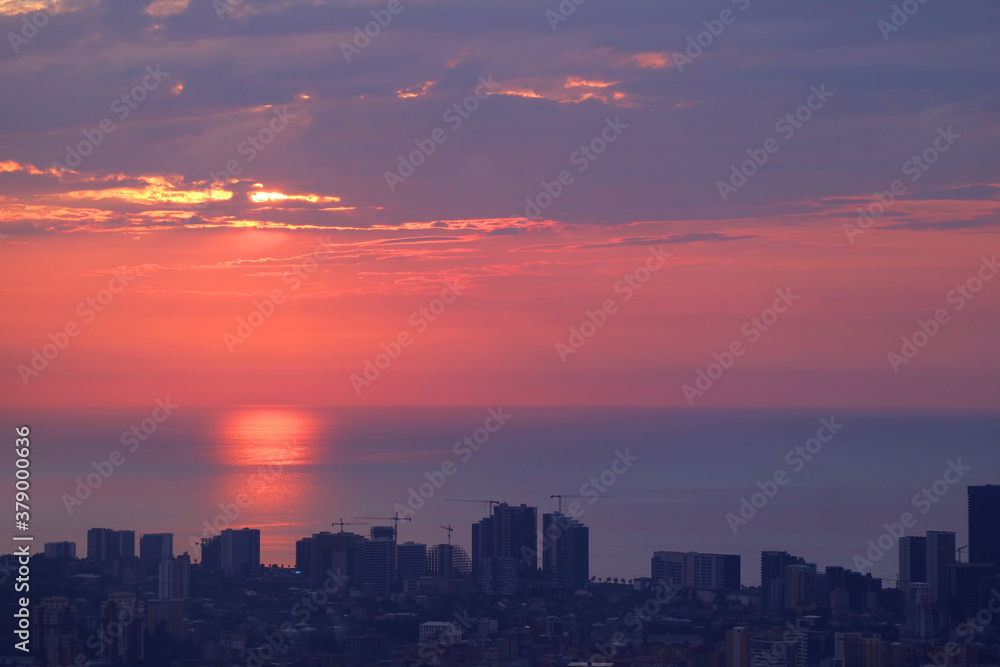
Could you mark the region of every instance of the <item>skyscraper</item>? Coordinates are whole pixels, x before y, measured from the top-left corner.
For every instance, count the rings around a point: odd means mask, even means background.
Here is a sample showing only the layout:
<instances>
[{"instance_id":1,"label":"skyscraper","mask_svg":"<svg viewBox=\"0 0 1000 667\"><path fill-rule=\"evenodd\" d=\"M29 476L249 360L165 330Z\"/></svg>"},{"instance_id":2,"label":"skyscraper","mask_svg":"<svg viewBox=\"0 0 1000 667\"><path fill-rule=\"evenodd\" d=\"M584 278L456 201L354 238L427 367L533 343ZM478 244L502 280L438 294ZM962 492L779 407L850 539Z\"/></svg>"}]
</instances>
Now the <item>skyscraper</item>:
<instances>
[{"instance_id":1,"label":"skyscraper","mask_svg":"<svg viewBox=\"0 0 1000 667\"><path fill-rule=\"evenodd\" d=\"M484 593L491 594L490 591L508 590L510 586L509 577L522 578L535 576L538 569L537 508L524 505L516 506L501 503L493 507L492 515L472 525L472 554L474 575ZM488 580L492 582L488 587L483 583Z\"/></svg>"},{"instance_id":2,"label":"skyscraper","mask_svg":"<svg viewBox=\"0 0 1000 667\"><path fill-rule=\"evenodd\" d=\"M915 582L927 582L926 538L917 536L905 536L899 540L899 572L897 588L905 592L909 589L909 584Z\"/></svg>"},{"instance_id":3,"label":"skyscraper","mask_svg":"<svg viewBox=\"0 0 1000 667\"><path fill-rule=\"evenodd\" d=\"M186 553L176 558L160 560L158 565L159 577L159 600L184 600L189 596L190 588L190 559Z\"/></svg>"},{"instance_id":4,"label":"skyscraper","mask_svg":"<svg viewBox=\"0 0 1000 667\"><path fill-rule=\"evenodd\" d=\"M67 541L61 541L59 542L44 543L44 551L46 558L57 559L76 559L76 546L75 542Z\"/></svg>"},{"instance_id":5,"label":"skyscraper","mask_svg":"<svg viewBox=\"0 0 1000 667\"><path fill-rule=\"evenodd\" d=\"M371 539L360 544L359 563L361 582L378 590L387 590L395 583L397 575L397 555L396 534L394 528L390 526L373 526L370 532Z\"/></svg>"},{"instance_id":6,"label":"skyscraper","mask_svg":"<svg viewBox=\"0 0 1000 667\"><path fill-rule=\"evenodd\" d=\"M543 514L542 552L543 574L560 590L583 588L589 579L589 529L579 521L559 512Z\"/></svg>"},{"instance_id":7,"label":"skyscraper","mask_svg":"<svg viewBox=\"0 0 1000 667\"><path fill-rule=\"evenodd\" d=\"M218 536L202 539L202 556L201 563L206 569L219 570L228 575L248 573L260 566L260 529L243 528L238 530L230 529L223 530Z\"/></svg>"},{"instance_id":8,"label":"skyscraper","mask_svg":"<svg viewBox=\"0 0 1000 667\"><path fill-rule=\"evenodd\" d=\"M764 551L761 555L761 575L763 606L767 609L777 609L782 607L784 602L784 577L785 567L789 565L806 563L803 558L793 556L783 551ZM835 584L830 587L835 588Z\"/></svg>"},{"instance_id":9,"label":"skyscraper","mask_svg":"<svg viewBox=\"0 0 1000 667\"><path fill-rule=\"evenodd\" d=\"M949 586L948 567L955 562L956 536L954 532L944 531L926 531L926 554L927 582L929 586L930 601L932 605L943 605L948 601L949 593Z\"/></svg>"},{"instance_id":10,"label":"skyscraper","mask_svg":"<svg viewBox=\"0 0 1000 667\"><path fill-rule=\"evenodd\" d=\"M149 533L141 535L139 542L140 548L140 558L145 561L156 562L165 559L169 559L173 558L173 533Z\"/></svg>"},{"instance_id":11,"label":"skyscraper","mask_svg":"<svg viewBox=\"0 0 1000 667\"><path fill-rule=\"evenodd\" d=\"M104 528L93 528L88 530L87 539L88 548L87 553L87 559L102 562L107 562L115 559L126 558L131 558L135 556L135 531L127 530L120 531Z\"/></svg>"},{"instance_id":12,"label":"skyscraper","mask_svg":"<svg viewBox=\"0 0 1000 667\"><path fill-rule=\"evenodd\" d=\"M970 563L990 563L1000 567L1000 485L968 486L968 520L969 542L968 554Z\"/></svg>"},{"instance_id":13,"label":"skyscraper","mask_svg":"<svg viewBox=\"0 0 1000 667\"><path fill-rule=\"evenodd\" d=\"M726 667L750 667L749 648L750 633L748 627L734 627L726 632L725 650L726 654Z\"/></svg>"},{"instance_id":14,"label":"skyscraper","mask_svg":"<svg viewBox=\"0 0 1000 667\"><path fill-rule=\"evenodd\" d=\"M409 541L397 546L397 567L399 580L412 579L426 576L428 573L428 568L427 545Z\"/></svg>"}]
</instances>

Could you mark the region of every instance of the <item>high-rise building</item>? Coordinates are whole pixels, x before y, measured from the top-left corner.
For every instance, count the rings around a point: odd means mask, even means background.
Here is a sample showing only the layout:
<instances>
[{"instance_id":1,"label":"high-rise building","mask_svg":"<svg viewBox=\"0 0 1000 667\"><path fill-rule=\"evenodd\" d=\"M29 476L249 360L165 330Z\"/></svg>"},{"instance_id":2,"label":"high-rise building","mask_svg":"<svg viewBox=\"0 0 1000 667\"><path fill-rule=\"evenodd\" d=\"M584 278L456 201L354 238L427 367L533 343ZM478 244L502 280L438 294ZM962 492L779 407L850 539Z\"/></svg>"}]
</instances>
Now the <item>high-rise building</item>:
<instances>
[{"instance_id":1,"label":"high-rise building","mask_svg":"<svg viewBox=\"0 0 1000 667\"><path fill-rule=\"evenodd\" d=\"M206 569L220 571L228 575L248 574L260 566L260 529L243 528L243 529L225 529L219 535L202 540L201 564Z\"/></svg>"},{"instance_id":2,"label":"high-rise building","mask_svg":"<svg viewBox=\"0 0 1000 667\"><path fill-rule=\"evenodd\" d=\"M969 542L968 554L970 563L991 563L1000 568L1000 485L968 486L968 520Z\"/></svg>"},{"instance_id":3,"label":"high-rise building","mask_svg":"<svg viewBox=\"0 0 1000 667\"><path fill-rule=\"evenodd\" d=\"M864 667L864 647L861 634L857 632L836 632L834 636L834 655L836 659L842 660L843 667Z\"/></svg>"},{"instance_id":4,"label":"high-rise building","mask_svg":"<svg viewBox=\"0 0 1000 667\"><path fill-rule=\"evenodd\" d=\"M46 558L55 559L76 559L76 543L68 541L61 541L59 542L50 542L44 544L44 553Z\"/></svg>"},{"instance_id":5,"label":"high-rise building","mask_svg":"<svg viewBox=\"0 0 1000 667\"><path fill-rule=\"evenodd\" d=\"M158 565L159 575L159 600L183 600L189 597L190 587L190 559L187 553L175 558L160 560Z\"/></svg>"},{"instance_id":6,"label":"high-rise building","mask_svg":"<svg viewBox=\"0 0 1000 667\"><path fill-rule=\"evenodd\" d=\"M159 628L174 637L182 637L184 628L183 619L183 610L184 602L180 599L161 599L157 600L147 600L146 605L146 620L149 633L155 633ZM161 561L161 565L165 563L170 561Z\"/></svg>"},{"instance_id":7,"label":"high-rise building","mask_svg":"<svg viewBox=\"0 0 1000 667\"><path fill-rule=\"evenodd\" d=\"M135 557L135 531L127 530L120 531L104 528L93 528L88 531L87 542L88 546L87 559L102 562L107 562L117 559Z\"/></svg>"},{"instance_id":8,"label":"high-rise building","mask_svg":"<svg viewBox=\"0 0 1000 667\"><path fill-rule=\"evenodd\" d=\"M947 603L949 594L948 567L955 562L956 542L956 536L954 532L944 531L926 531L926 555L927 581L929 585L931 605L941 606Z\"/></svg>"},{"instance_id":9,"label":"high-rise building","mask_svg":"<svg viewBox=\"0 0 1000 667\"><path fill-rule=\"evenodd\" d=\"M761 571L762 599L765 609L777 609L782 608L784 601L784 578L785 566L797 564L806 564L803 558L793 556L783 551L764 551L761 555ZM831 581L831 589L835 587Z\"/></svg>"},{"instance_id":10,"label":"high-rise building","mask_svg":"<svg viewBox=\"0 0 1000 667\"><path fill-rule=\"evenodd\" d=\"M748 627L734 627L726 632L725 652L726 654L726 667L750 667L749 651L750 633Z\"/></svg>"},{"instance_id":11,"label":"high-rise building","mask_svg":"<svg viewBox=\"0 0 1000 667\"><path fill-rule=\"evenodd\" d=\"M161 560L173 558L173 533L148 533L140 536L139 544L140 546L140 559L150 562L157 562Z\"/></svg>"},{"instance_id":12,"label":"high-rise building","mask_svg":"<svg viewBox=\"0 0 1000 667\"><path fill-rule=\"evenodd\" d=\"M543 574L560 590L578 589L584 587L589 579L589 529L579 521L560 512L543 514L542 552Z\"/></svg>"},{"instance_id":13,"label":"high-rise building","mask_svg":"<svg viewBox=\"0 0 1000 667\"><path fill-rule=\"evenodd\" d=\"M144 638L145 620L135 594L131 592L119 592L110 594L106 600L101 603L100 614L100 635L106 639L100 643L100 655L103 660L110 663L123 662L127 664L135 664L144 657Z\"/></svg>"},{"instance_id":14,"label":"high-rise building","mask_svg":"<svg viewBox=\"0 0 1000 667\"><path fill-rule=\"evenodd\" d=\"M428 572L428 564L427 545L409 541L402 544L397 545L397 567L399 580L412 579L427 576Z\"/></svg>"},{"instance_id":15,"label":"high-rise building","mask_svg":"<svg viewBox=\"0 0 1000 667\"><path fill-rule=\"evenodd\" d=\"M828 606L830 601L830 591L828 577L824 574L817 572L816 564L795 564L786 566L783 585L784 591L784 608L793 609L804 607L814 608Z\"/></svg>"},{"instance_id":16,"label":"high-rise building","mask_svg":"<svg viewBox=\"0 0 1000 667\"><path fill-rule=\"evenodd\" d=\"M915 639L922 640L930 638L933 631L933 616L930 606L930 591L929 584L921 582L911 582L907 596L907 626L911 635Z\"/></svg>"},{"instance_id":17,"label":"high-rise building","mask_svg":"<svg viewBox=\"0 0 1000 667\"><path fill-rule=\"evenodd\" d=\"M991 563L953 563L948 568L948 579L949 591L948 600L952 608L962 618L975 616L978 611L987 605L989 598L990 583L993 577L998 572L998 568Z\"/></svg>"},{"instance_id":18,"label":"high-rise building","mask_svg":"<svg viewBox=\"0 0 1000 667\"><path fill-rule=\"evenodd\" d=\"M461 546L449 544L440 544L431 547L428 553L428 559L429 573L433 576L446 579L470 576L472 570L470 557L467 551Z\"/></svg>"},{"instance_id":19,"label":"high-rise building","mask_svg":"<svg viewBox=\"0 0 1000 667\"><path fill-rule=\"evenodd\" d=\"M907 592L910 582L927 582L926 552L926 538L918 536L904 536L899 541L899 571L897 587L903 592Z\"/></svg>"},{"instance_id":20,"label":"high-rise building","mask_svg":"<svg viewBox=\"0 0 1000 667\"><path fill-rule=\"evenodd\" d=\"M296 543L296 568L309 577L312 585L318 588L331 576L330 572L352 578L359 577L360 545L367 541L363 536L350 532L342 531L335 533L324 531L302 539Z\"/></svg>"},{"instance_id":21,"label":"high-rise building","mask_svg":"<svg viewBox=\"0 0 1000 667\"><path fill-rule=\"evenodd\" d=\"M32 652L36 657L36 663L45 667L60 667L73 664L79 648L76 638L76 609L70 603L68 598L63 596L42 597L36 616L40 625L35 632L37 643Z\"/></svg>"},{"instance_id":22,"label":"high-rise building","mask_svg":"<svg viewBox=\"0 0 1000 667\"><path fill-rule=\"evenodd\" d=\"M507 577L512 568L515 579L534 577L538 570L538 543L537 508L524 505L516 506L501 503L493 507L492 515L472 525L472 555L474 576L484 592L483 583L488 578L495 583L490 588L496 589L496 576Z\"/></svg>"},{"instance_id":23,"label":"high-rise building","mask_svg":"<svg viewBox=\"0 0 1000 667\"><path fill-rule=\"evenodd\" d=\"M373 526L370 532L371 539L364 542L360 545L359 558L359 565L361 582L377 590L387 590L396 582L397 572L397 556L396 533L394 528L390 526Z\"/></svg>"},{"instance_id":24,"label":"high-rise building","mask_svg":"<svg viewBox=\"0 0 1000 667\"><path fill-rule=\"evenodd\" d=\"M705 590L739 589L741 585L740 562L740 555L712 554L705 554L694 552L656 551L653 555L651 563L651 576L654 582L664 582L672 588L691 588Z\"/></svg>"}]
</instances>

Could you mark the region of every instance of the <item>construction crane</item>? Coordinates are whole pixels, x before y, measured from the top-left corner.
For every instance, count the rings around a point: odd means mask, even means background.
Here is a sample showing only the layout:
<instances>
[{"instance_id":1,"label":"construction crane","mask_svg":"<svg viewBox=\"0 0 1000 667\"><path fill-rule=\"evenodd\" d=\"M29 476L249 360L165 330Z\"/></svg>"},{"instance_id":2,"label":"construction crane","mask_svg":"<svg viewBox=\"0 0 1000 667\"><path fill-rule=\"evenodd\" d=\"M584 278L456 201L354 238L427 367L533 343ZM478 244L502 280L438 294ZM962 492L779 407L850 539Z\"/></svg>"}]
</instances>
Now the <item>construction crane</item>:
<instances>
[{"instance_id":1,"label":"construction crane","mask_svg":"<svg viewBox=\"0 0 1000 667\"><path fill-rule=\"evenodd\" d=\"M400 517L398 510L393 517L353 517L357 519L378 520L383 521L390 521L393 523L394 533L394 540L398 541L398 521L412 521L412 517Z\"/></svg>"},{"instance_id":2,"label":"construction crane","mask_svg":"<svg viewBox=\"0 0 1000 667\"><path fill-rule=\"evenodd\" d=\"M447 526L439 526L439 527L448 531L448 543L450 546L451 542L451 537L453 530L454 530L450 524Z\"/></svg>"},{"instance_id":3,"label":"construction crane","mask_svg":"<svg viewBox=\"0 0 1000 667\"><path fill-rule=\"evenodd\" d=\"M489 509L492 513L492 510L494 505L502 504L503 501L489 500L481 500L463 499L447 498L446 500L450 501L459 502L473 502L478 503L485 504L489 505Z\"/></svg>"},{"instance_id":4,"label":"construction crane","mask_svg":"<svg viewBox=\"0 0 1000 667\"><path fill-rule=\"evenodd\" d=\"M346 522L341 518L338 522L334 522L330 525L340 527L340 533L344 533L344 526L349 525L369 525L368 523L352 522Z\"/></svg>"},{"instance_id":5,"label":"construction crane","mask_svg":"<svg viewBox=\"0 0 1000 667\"><path fill-rule=\"evenodd\" d=\"M577 498L594 497L593 495L589 496L578 495L574 494L552 494L549 498L558 498L558 512L562 514L562 498ZM601 498L607 498L612 496L602 495Z\"/></svg>"}]
</instances>

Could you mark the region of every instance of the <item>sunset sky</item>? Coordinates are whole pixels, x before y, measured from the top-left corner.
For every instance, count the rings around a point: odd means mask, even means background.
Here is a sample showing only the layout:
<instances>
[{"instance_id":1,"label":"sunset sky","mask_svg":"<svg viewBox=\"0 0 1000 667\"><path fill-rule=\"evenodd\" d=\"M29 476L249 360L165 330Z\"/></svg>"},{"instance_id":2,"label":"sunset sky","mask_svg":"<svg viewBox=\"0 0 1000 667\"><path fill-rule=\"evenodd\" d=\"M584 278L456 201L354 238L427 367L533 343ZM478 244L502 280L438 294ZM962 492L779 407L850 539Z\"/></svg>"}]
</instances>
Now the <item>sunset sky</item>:
<instances>
[{"instance_id":1,"label":"sunset sky","mask_svg":"<svg viewBox=\"0 0 1000 667\"><path fill-rule=\"evenodd\" d=\"M6 406L147 406L163 396L185 405L554 405L995 409L998 390L1000 207L1000 48L997 3L931 0L892 25L892 2L840 2L587 0L564 16L557 0L330 0L67 0L60 2L0 2L0 298L5 320L0 339L0 393ZM745 350L709 388L689 402L683 390L736 342ZM938 310L936 333L903 364L890 361ZM776 303L778 291L798 297L765 330L752 323ZM571 331L598 310L594 334L573 347ZM376 356L402 339L410 342L375 374ZM883 206L864 231L858 213ZM381 18L375 37L356 36Z\"/></svg>"}]
</instances>

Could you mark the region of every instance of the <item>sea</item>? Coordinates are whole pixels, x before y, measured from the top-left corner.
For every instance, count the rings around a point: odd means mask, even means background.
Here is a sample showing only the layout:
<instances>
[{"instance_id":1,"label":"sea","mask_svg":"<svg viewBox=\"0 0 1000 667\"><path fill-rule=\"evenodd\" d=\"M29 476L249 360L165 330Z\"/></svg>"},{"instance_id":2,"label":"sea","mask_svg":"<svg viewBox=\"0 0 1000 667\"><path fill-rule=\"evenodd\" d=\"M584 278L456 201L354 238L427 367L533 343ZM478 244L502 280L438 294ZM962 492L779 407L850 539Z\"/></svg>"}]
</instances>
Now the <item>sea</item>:
<instances>
[{"instance_id":1,"label":"sea","mask_svg":"<svg viewBox=\"0 0 1000 667\"><path fill-rule=\"evenodd\" d=\"M152 406L114 409L4 409L1 413L13 447L15 425L31 427L30 530L37 551L47 541L75 541L79 558L85 556L87 530L96 527L174 534L174 550L198 560L200 539L227 528L260 528L262 563L294 566L296 540L317 532L347 530L362 534L398 515L398 541L470 546L471 524L488 515L492 500L538 507L538 515L561 508L589 526L591 574L603 579L648 577L654 550L740 554L744 585L758 585L761 550L784 550L819 566L838 565L870 572L894 584L899 559L894 537L883 537L901 523L909 536L931 530L955 531L959 547L967 543L967 485L1000 484L1000 413L966 412L719 410L519 406L315 408L287 406L168 407L157 410ZM14 455L3 464L13 494Z\"/></svg>"}]
</instances>

